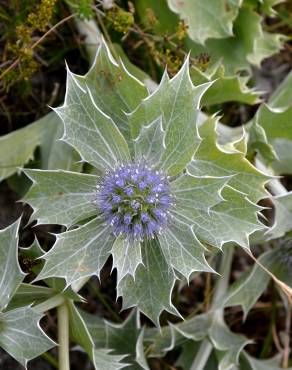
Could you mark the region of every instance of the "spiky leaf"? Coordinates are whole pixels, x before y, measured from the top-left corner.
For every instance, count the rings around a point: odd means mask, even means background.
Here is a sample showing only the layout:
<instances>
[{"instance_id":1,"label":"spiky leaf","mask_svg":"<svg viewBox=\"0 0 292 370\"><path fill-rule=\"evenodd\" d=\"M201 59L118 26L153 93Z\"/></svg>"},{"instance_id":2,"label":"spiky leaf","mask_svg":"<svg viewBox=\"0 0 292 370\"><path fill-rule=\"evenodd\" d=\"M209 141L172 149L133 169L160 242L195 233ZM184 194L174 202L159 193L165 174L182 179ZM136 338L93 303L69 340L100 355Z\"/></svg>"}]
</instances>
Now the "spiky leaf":
<instances>
[{"instance_id":1,"label":"spiky leaf","mask_svg":"<svg viewBox=\"0 0 292 370\"><path fill-rule=\"evenodd\" d=\"M79 153L82 159L88 162L100 170L113 169L117 163L121 163L128 162L130 157L128 147L124 138L112 119L100 110L93 99L92 93L88 86L83 88L78 82L75 76L68 70L67 77L67 87L65 101L63 106L55 110L64 122L64 133L63 140L75 148Z\"/></svg>"},{"instance_id":2,"label":"spiky leaf","mask_svg":"<svg viewBox=\"0 0 292 370\"><path fill-rule=\"evenodd\" d=\"M170 175L175 175L184 169L187 163L191 158L200 141L197 130L196 125L200 101L203 95L210 85L210 83L204 84L194 87L190 79L188 63L188 58L177 75L171 79L165 73L157 90L140 104L136 110L129 116L129 120L134 140L138 137L143 127L148 127L161 116L162 118L162 128L165 132L163 141L165 149L160 160L156 165Z\"/></svg>"},{"instance_id":3,"label":"spiky leaf","mask_svg":"<svg viewBox=\"0 0 292 370\"><path fill-rule=\"evenodd\" d=\"M37 219L39 224L59 224L69 226L80 220L84 220L97 214L97 208L94 203L97 183L97 177L93 175L82 174L66 171L52 171L30 170L25 170L25 172L33 182L32 186L24 199L35 210L31 218Z\"/></svg>"},{"instance_id":4,"label":"spiky leaf","mask_svg":"<svg viewBox=\"0 0 292 370\"><path fill-rule=\"evenodd\" d=\"M235 0L237 1L229 0L225 1L221 0L208 0L203 2L199 0L186 0L182 2L179 0L168 0L168 4L171 10L179 14L181 19L185 20L188 27L188 33L191 39L200 44L204 44L207 39L212 38L224 38L233 35L233 23L238 13L242 0Z\"/></svg>"},{"instance_id":5,"label":"spiky leaf","mask_svg":"<svg viewBox=\"0 0 292 370\"><path fill-rule=\"evenodd\" d=\"M153 240L142 243L142 254L144 266L140 265L136 270L135 279L131 276L125 276L118 286L118 296L123 296L123 307L128 308L137 305L140 311L149 317L157 325L159 325L159 315L164 309L173 314L178 315L177 311L171 302L171 293L174 285L175 279L174 273L167 263L161 251L157 240Z\"/></svg>"},{"instance_id":6,"label":"spiky leaf","mask_svg":"<svg viewBox=\"0 0 292 370\"><path fill-rule=\"evenodd\" d=\"M3 313L0 313L0 346L19 362L26 367L28 361L47 351L56 344L48 338L39 326L39 322L42 317L39 313L36 313L31 307L24 307Z\"/></svg>"},{"instance_id":7,"label":"spiky leaf","mask_svg":"<svg viewBox=\"0 0 292 370\"><path fill-rule=\"evenodd\" d=\"M141 247L140 242L136 241L131 241L121 237L116 239L116 240L111 251L113 258L113 267L117 267L117 283L119 284L120 280L122 280L124 276L129 275L135 277L135 273L137 268L142 262L142 258Z\"/></svg>"},{"instance_id":8,"label":"spiky leaf","mask_svg":"<svg viewBox=\"0 0 292 370\"><path fill-rule=\"evenodd\" d=\"M78 280L83 277L94 275L99 276L101 269L109 256L111 250L115 239L114 235L111 233L110 226L106 225L103 219L98 217L77 229L73 230L57 235L57 239L52 249L42 257L46 260L43 270L38 276L38 280L50 277L62 277L66 279L67 285Z\"/></svg>"},{"instance_id":9,"label":"spiky leaf","mask_svg":"<svg viewBox=\"0 0 292 370\"><path fill-rule=\"evenodd\" d=\"M24 278L25 274L22 272L18 262L18 232L20 221L20 219L14 223L6 228L0 231L0 312L7 306L13 295L21 283Z\"/></svg>"}]
</instances>

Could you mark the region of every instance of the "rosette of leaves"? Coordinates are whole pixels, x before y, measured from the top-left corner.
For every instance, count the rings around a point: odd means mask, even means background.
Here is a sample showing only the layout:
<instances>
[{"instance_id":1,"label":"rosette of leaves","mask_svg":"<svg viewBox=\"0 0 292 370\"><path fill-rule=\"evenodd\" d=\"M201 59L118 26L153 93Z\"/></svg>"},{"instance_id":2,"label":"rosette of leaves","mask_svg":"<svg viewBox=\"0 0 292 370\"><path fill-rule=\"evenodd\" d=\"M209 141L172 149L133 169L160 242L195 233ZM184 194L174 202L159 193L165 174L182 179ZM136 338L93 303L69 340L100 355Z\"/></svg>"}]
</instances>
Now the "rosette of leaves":
<instances>
[{"instance_id":1,"label":"rosette of leaves","mask_svg":"<svg viewBox=\"0 0 292 370\"><path fill-rule=\"evenodd\" d=\"M64 123L64 135L62 139L78 152L82 161L89 163L92 169L90 174L61 171L24 170L34 183L24 200L35 209L31 219L37 219L39 224L59 224L68 227L66 232L56 235L56 241L52 249L44 255L45 264L37 279L64 277L68 285L80 279L94 275L98 276L109 256L113 255L113 267L117 269L117 295L123 297L123 308L135 306L159 326L159 314L164 310L179 315L171 300L171 295L176 279L189 278L193 271L213 271L207 262L204 255L209 246L219 249L228 241L249 249L249 234L264 227L258 220L258 212L262 209L257 204L258 200L266 196L264 185L268 178L251 165L245 158L245 137L225 147L217 145L216 130L217 117L209 118L198 131L197 120L201 98L212 83L194 86L189 75L188 59L177 74L171 80L165 72L156 91L150 95L145 86L128 72L121 61L117 63L111 55L105 43L101 44L92 67L84 77L67 71L67 88L64 105L55 110Z\"/></svg>"}]
</instances>

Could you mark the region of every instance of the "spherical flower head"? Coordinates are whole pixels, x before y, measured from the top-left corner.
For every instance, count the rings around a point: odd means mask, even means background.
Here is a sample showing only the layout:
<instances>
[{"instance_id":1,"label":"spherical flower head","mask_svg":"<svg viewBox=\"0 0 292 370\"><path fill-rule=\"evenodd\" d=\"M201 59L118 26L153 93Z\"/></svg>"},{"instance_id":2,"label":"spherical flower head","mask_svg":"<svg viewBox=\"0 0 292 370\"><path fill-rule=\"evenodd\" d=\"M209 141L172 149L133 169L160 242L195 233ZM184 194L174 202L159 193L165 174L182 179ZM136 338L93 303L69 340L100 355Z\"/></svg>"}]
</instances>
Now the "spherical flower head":
<instances>
[{"instance_id":1,"label":"spherical flower head","mask_svg":"<svg viewBox=\"0 0 292 370\"><path fill-rule=\"evenodd\" d=\"M154 170L143 163L124 165L105 175L98 186L97 203L107 223L111 225L116 236L121 234L132 241L136 240L141 241L154 238L158 233L162 232L166 225L168 220L169 210L172 205L172 198L167 177L160 172Z\"/></svg>"}]
</instances>

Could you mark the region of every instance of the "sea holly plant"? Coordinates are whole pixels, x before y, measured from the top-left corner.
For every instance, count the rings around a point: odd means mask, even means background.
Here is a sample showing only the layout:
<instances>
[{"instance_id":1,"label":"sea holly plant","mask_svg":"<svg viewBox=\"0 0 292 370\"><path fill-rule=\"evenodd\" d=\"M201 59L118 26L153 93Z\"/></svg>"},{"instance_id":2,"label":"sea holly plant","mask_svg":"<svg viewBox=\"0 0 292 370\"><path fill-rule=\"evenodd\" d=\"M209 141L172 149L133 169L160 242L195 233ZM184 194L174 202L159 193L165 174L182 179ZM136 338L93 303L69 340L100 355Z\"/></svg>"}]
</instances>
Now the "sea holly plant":
<instances>
[{"instance_id":1,"label":"sea holly plant","mask_svg":"<svg viewBox=\"0 0 292 370\"><path fill-rule=\"evenodd\" d=\"M124 308L136 306L158 326L160 313L165 310L175 315L180 315L171 301L171 294L176 280L184 278L188 280L194 271L214 271L205 258L213 248L220 250L228 242L237 244L244 248L249 248L249 235L264 228L258 217L261 208L256 202L267 196L263 185L270 179L245 159L245 138L224 147L216 144L216 117L209 118L199 130L197 123L201 99L213 82L195 86L190 80L188 58L178 73L171 80L165 72L156 91L149 95L145 86L128 72L121 61L117 63L110 54L107 45L103 42L98 51L92 67L85 76L74 75L67 67L67 87L64 105L54 109L64 122L64 134L62 139L78 152L83 161L93 166L90 174L70 172L62 170L48 171L26 169L25 173L34 183L24 199L34 210L32 217L40 224L59 224L67 227L67 231L57 235L53 248L43 256L45 263L36 280L54 277L64 278L69 286L95 275L100 276L100 272L109 256L113 255L113 266L117 271L117 295L122 296Z\"/></svg>"}]
</instances>

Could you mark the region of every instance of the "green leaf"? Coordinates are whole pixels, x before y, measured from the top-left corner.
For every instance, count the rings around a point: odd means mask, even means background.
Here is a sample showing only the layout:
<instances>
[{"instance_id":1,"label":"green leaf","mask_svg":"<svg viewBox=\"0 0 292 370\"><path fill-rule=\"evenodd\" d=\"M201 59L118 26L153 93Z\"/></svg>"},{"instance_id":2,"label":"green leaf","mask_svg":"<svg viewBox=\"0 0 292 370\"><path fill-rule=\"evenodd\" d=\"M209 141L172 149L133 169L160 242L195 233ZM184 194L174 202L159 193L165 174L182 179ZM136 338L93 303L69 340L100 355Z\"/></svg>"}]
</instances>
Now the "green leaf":
<instances>
[{"instance_id":1,"label":"green leaf","mask_svg":"<svg viewBox=\"0 0 292 370\"><path fill-rule=\"evenodd\" d=\"M0 312L7 306L12 297L24 278L25 274L22 272L18 262L18 231L20 223L20 218L17 221L6 228L0 231L0 299Z\"/></svg>"},{"instance_id":2,"label":"green leaf","mask_svg":"<svg viewBox=\"0 0 292 370\"><path fill-rule=\"evenodd\" d=\"M95 348L106 348L106 328L105 321L95 314L90 314L83 310L75 308L77 307L73 304L69 311L70 317L70 321L72 324L70 331L70 334L74 342L81 345L89 355L91 352L91 342L93 341Z\"/></svg>"},{"instance_id":3,"label":"green leaf","mask_svg":"<svg viewBox=\"0 0 292 370\"><path fill-rule=\"evenodd\" d=\"M24 307L3 313L0 313L0 346L25 367L27 366L27 362L32 359L47 351L56 345L42 330L39 325L39 321L43 316L37 313L30 307Z\"/></svg>"},{"instance_id":4,"label":"green leaf","mask_svg":"<svg viewBox=\"0 0 292 370\"><path fill-rule=\"evenodd\" d=\"M241 69L250 70L250 64L255 65L259 67L262 60L278 52L281 48L283 36L276 34L271 34L262 30L262 17L250 8L246 7L242 7L239 12L238 16L235 20L233 30L234 36L221 39L210 39L206 42L204 48L202 45L191 43L192 52L196 55L205 52L209 54L212 61L216 62L222 58L226 70L226 74L233 74ZM249 32L245 32L248 28Z\"/></svg>"},{"instance_id":5,"label":"green leaf","mask_svg":"<svg viewBox=\"0 0 292 370\"><path fill-rule=\"evenodd\" d=\"M93 352L93 362L96 370L117 370L125 368L128 365L120 362L123 360L125 356L115 355L110 354L111 350L99 349L95 349Z\"/></svg>"},{"instance_id":6,"label":"green leaf","mask_svg":"<svg viewBox=\"0 0 292 370\"><path fill-rule=\"evenodd\" d=\"M147 164L157 165L161 160L165 151L164 142L164 136L165 134L162 125L162 117L160 116L147 126L143 126L137 138L135 139L134 144L135 157L137 161L145 160Z\"/></svg>"},{"instance_id":7,"label":"green leaf","mask_svg":"<svg viewBox=\"0 0 292 370\"><path fill-rule=\"evenodd\" d=\"M244 319L246 318L248 313L252 307L257 301L258 299L266 289L270 279L269 275L259 266L255 264L250 271L248 271L245 273L231 285L223 302L220 303L225 307L241 305L244 313ZM264 262L267 262L270 254L273 253L270 251L265 253L260 256L259 261L261 263L267 268L271 267Z\"/></svg>"},{"instance_id":8,"label":"green leaf","mask_svg":"<svg viewBox=\"0 0 292 370\"><path fill-rule=\"evenodd\" d=\"M234 101L243 103L248 104L254 104L258 102L259 93L251 89L246 86L247 78L242 78L236 75L232 76L225 76L224 67L223 65L218 63L216 68L212 68L211 73L203 72L194 66L190 70L191 77L194 84L200 83L204 83L213 80L214 82L206 92L202 98L202 106L220 104L227 102Z\"/></svg>"},{"instance_id":9,"label":"green leaf","mask_svg":"<svg viewBox=\"0 0 292 370\"><path fill-rule=\"evenodd\" d=\"M70 326L70 338L72 339L84 349L91 359L93 358L94 344L92 337L88 329L86 324L75 305L72 301L67 302L69 312Z\"/></svg>"},{"instance_id":10,"label":"green leaf","mask_svg":"<svg viewBox=\"0 0 292 370\"><path fill-rule=\"evenodd\" d=\"M110 226L106 224L102 218L98 217L79 228L56 235L56 241L52 249L43 256L46 261L43 269L36 279L41 280L50 277L61 277L65 278L68 285L84 277L95 275L99 276L101 270L110 254L115 238L111 231Z\"/></svg>"},{"instance_id":11,"label":"green leaf","mask_svg":"<svg viewBox=\"0 0 292 370\"><path fill-rule=\"evenodd\" d=\"M39 146L41 147L41 167L44 169L56 169L79 170L81 165L76 163L79 159L77 153L69 146L65 143L56 140L62 136L63 126L61 121L55 112L50 112L49 114L19 130L16 130L9 134L0 137L0 182L4 179L12 175L25 165L30 160L34 158L35 149Z\"/></svg>"},{"instance_id":12,"label":"green leaf","mask_svg":"<svg viewBox=\"0 0 292 370\"><path fill-rule=\"evenodd\" d=\"M271 143L276 154L277 159L272 162L271 165L276 173L280 174L283 173L292 173L292 163L290 154L292 147L292 106L275 108L269 105L263 104L257 113L254 124L260 125L265 131L269 143Z\"/></svg>"},{"instance_id":13,"label":"green leaf","mask_svg":"<svg viewBox=\"0 0 292 370\"><path fill-rule=\"evenodd\" d=\"M237 334L231 332L225 323L222 323L215 319L209 331L209 335L214 347L218 350L217 355L219 364L218 365L218 370L232 370L233 366L237 365L239 361L239 357L240 353L245 346L252 342L241 335Z\"/></svg>"},{"instance_id":14,"label":"green leaf","mask_svg":"<svg viewBox=\"0 0 292 370\"><path fill-rule=\"evenodd\" d=\"M197 239L192 229L189 225L183 223L174 217L168 224L167 230L159 236L159 240L162 251L168 264L180 273L189 281L192 272L198 271L215 272L208 264L204 256L204 247Z\"/></svg>"},{"instance_id":15,"label":"green leaf","mask_svg":"<svg viewBox=\"0 0 292 370\"><path fill-rule=\"evenodd\" d=\"M62 121L55 112L51 112L45 116L41 120L43 127L43 135L40 149L41 151L41 168L47 170L54 170L59 169L76 171L80 171L82 167L82 163L79 162L80 158L76 151L66 143L59 140L62 136L64 131Z\"/></svg>"},{"instance_id":16,"label":"green leaf","mask_svg":"<svg viewBox=\"0 0 292 370\"><path fill-rule=\"evenodd\" d=\"M257 218L257 213L261 208L247 200L241 193L228 186L223 186L226 182L226 178L213 178L199 179L189 175L177 179L174 183L174 195L177 200L176 206L171 209L171 213L181 222L189 226L193 231L197 239L221 249L223 244L232 241L245 248L249 248L248 236L257 230L263 229ZM190 185L189 190L185 189L181 183L185 179L190 179ZM182 198L178 197L180 190L184 196Z\"/></svg>"},{"instance_id":17,"label":"green leaf","mask_svg":"<svg viewBox=\"0 0 292 370\"><path fill-rule=\"evenodd\" d=\"M143 263L142 260L141 246L139 241L133 241L133 242L119 236L114 243L113 247L111 251L113 258L113 268L117 268L117 284L127 275L131 275L135 279L135 273L138 266Z\"/></svg>"},{"instance_id":18,"label":"green leaf","mask_svg":"<svg viewBox=\"0 0 292 370\"><path fill-rule=\"evenodd\" d=\"M274 223L272 227L268 231L265 235L266 239L274 239L279 238L283 236L288 232L292 230L292 192L287 192L289 193L279 196L273 197L272 199L275 211L274 218Z\"/></svg>"},{"instance_id":19,"label":"green leaf","mask_svg":"<svg viewBox=\"0 0 292 370\"><path fill-rule=\"evenodd\" d=\"M270 98L267 104L262 104L253 120L249 134L249 145L255 142L255 146L258 143L257 138L258 129L262 131L263 139L260 140L262 146L264 144L264 150L260 147L259 146L260 159L270 165L271 165L276 174L287 173L287 174L291 173L292 163L290 153L292 149L292 106L290 97L290 93L292 86L292 73L290 73L284 80ZM270 147L274 152L274 157L269 157ZM268 154L265 150L269 145Z\"/></svg>"},{"instance_id":20,"label":"green leaf","mask_svg":"<svg viewBox=\"0 0 292 370\"><path fill-rule=\"evenodd\" d=\"M111 117L126 139L129 140L131 137L128 121L125 112L130 112L135 109L142 99L146 98L148 94L145 85L127 71L121 59L115 61L104 41L102 41L96 55L94 63L88 73L84 76L74 75L75 80L85 89L87 85L92 95L93 100L102 112Z\"/></svg>"},{"instance_id":21,"label":"green leaf","mask_svg":"<svg viewBox=\"0 0 292 370\"><path fill-rule=\"evenodd\" d=\"M100 110L94 101L91 90L87 87L85 88L81 87L74 75L67 69L67 87L64 106L56 109L55 110L64 122L64 133L63 140L76 149L83 160L88 162L100 170L114 169L118 163L128 162L130 158L129 150L126 141L112 119Z\"/></svg>"},{"instance_id":22,"label":"green leaf","mask_svg":"<svg viewBox=\"0 0 292 370\"><path fill-rule=\"evenodd\" d=\"M135 279L131 276L128 275L123 278L117 288L117 292L118 296L123 296L123 308L125 309L137 305L139 310L147 316L159 327L159 316L162 311L165 310L175 315L180 315L171 302L171 294L175 281L175 277L172 270L167 263L161 251L157 240L142 242L142 256L144 265L139 265L136 271Z\"/></svg>"},{"instance_id":23,"label":"green leaf","mask_svg":"<svg viewBox=\"0 0 292 370\"><path fill-rule=\"evenodd\" d=\"M168 0L168 5L172 11L179 14L181 19L185 21L188 27L188 33L191 39L200 44L204 45L206 40L212 38L224 38L233 35L233 23L238 13L239 8L243 0L229 0L225 1L221 0L208 0L203 2L199 0L186 0L182 2L179 0Z\"/></svg>"},{"instance_id":24,"label":"green leaf","mask_svg":"<svg viewBox=\"0 0 292 370\"><path fill-rule=\"evenodd\" d=\"M222 306L226 307L239 305L243 308L245 318L252 307L263 293L267 287L271 277L256 263L251 270L243 274L236 282L232 284L222 304ZM277 249L265 252L259 258L259 262L280 279L292 287L292 275L289 260L289 256L291 256L291 243L288 241L284 241L281 246Z\"/></svg>"},{"instance_id":25,"label":"green leaf","mask_svg":"<svg viewBox=\"0 0 292 370\"><path fill-rule=\"evenodd\" d=\"M266 360L259 360L255 358L250 356L248 353L244 352L244 359L242 362L242 370L280 370L284 367L280 367L281 359L282 356L278 355L270 359ZM292 366L286 369L288 370L292 370Z\"/></svg>"},{"instance_id":26,"label":"green leaf","mask_svg":"<svg viewBox=\"0 0 292 370\"><path fill-rule=\"evenodd\" d=\"M146 367L141 367L137 361L137 357L142 358L142 360L144 355L143 344L143 335L141 338L142 331L138 327L138 319L136 310L133 310L124 322L120 324L110 323L112 322L105 321L106 329L106 345L108 349L113 349L113 354L120 355L125 354L125 361L130 365L126 367L129 370L140 370ZM142 361L144 365L147 364L145 359ZM140 342L142 337L142 343Z\"/></svg>"},{"instance_id":27,"label":"green leaf","mask_svg":"<svg viewBox=\"0 0 292 370\"><path fill-rule=\"evenodd\" d=\"M94 204L96 189L98 179L95 175L81 174L62 170L56 171L24 170L28 177L33 181L33 185L25 196L24 201L30 204L34 211L30 219L37 219L39 224L57 224L69 226L80 220L84 220L97 214L98 212L96 205Z\"/></svg>"},{"instance_id":28,"label":"green leaf","mask_svg":"<svg viewBox=\"0 0 292 370\"><path fill-rule=\"evenodd\" d=\"M26 164L29 160L33 158L36 147L41 144L44 130L43 121L41 119L21 129L14 131L11 133L4 136L0 137L0 181L1 181L10 176L17 171Z\"/></svg>"},{"instance_id":29,"label":"green leaf","mask_svg":"<svg viewBox=\"0 0 292 370\"><path fill-rule=\"evenodd\" d=\"M229 143L228 147L217 144L216 129L218 122L218 118L212 117L207 120L199 129L199 133L202 138L200 145L193 158L187 167L190 174L194 176L203 177L209 176L218 177L231 176L228 184L236 190L246 195L251 201L255 202L267 196L267 193L263 186L270 178L258 170L244 157L246 153L239 150L235 147L236 143Z\"/></svg>"},{"instance_id":30,"label":"green leaf","mask_svg":"<svg viewBox=\"0 0 292 370\"><path fill-rule=\"evenodd\" d=\"M49 298L56 294L54 289L48 287L22 283L18 288L8 305L7 310L11 310L17 308L29 305L33 303L36 304Z\"/></svg>"},{"instance_id":31,"label":"green leaf","mask_svg":"<svg viewBox=\"0 0 292 370\"><path fill-rule=\"evenodd\" d=\"M92 350L94 350L94 346L101 349L112 351L112 355L121 355L128 364L127 369L135 370L139 370L143 369L148 370L144 354L143 343L143 338L144 330L138 329L138 318L135 310L133 310L125 321L120 324L113 323L108 321L102 320L95 315L89 314L81 310L78 311L72 303L70 306L70 319L72 323L71 334L74 341L82 346L91 357Z\"/></svg>"},{"instance_id":32,"label":"green leaf","mask_svg":"<svg viewBox=\"0 0 292 370\"><path fill-rule=\"evenodd\" d=\"M197 130L196 125L200 100L211 84L211 82L194 87L190 79L189 72L189 60L187 59L177 75L170 79L165 73L156 91L141 103L135 111L129 115L129 122L132 131L133 139L136 140L144 126L149 127L155 120L157 125L159 125L158 120L161 115L162 119L162 128L164 132L164 149L162 157L159 162L160 150L157 154L155 165L162 169L169 175L175 175L182 171L194 153L200 140Z\"/></svg>"}]
</instances>

